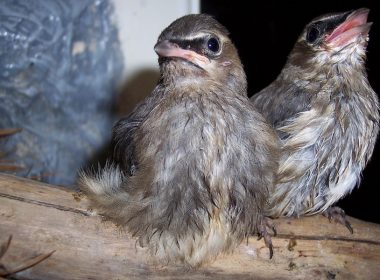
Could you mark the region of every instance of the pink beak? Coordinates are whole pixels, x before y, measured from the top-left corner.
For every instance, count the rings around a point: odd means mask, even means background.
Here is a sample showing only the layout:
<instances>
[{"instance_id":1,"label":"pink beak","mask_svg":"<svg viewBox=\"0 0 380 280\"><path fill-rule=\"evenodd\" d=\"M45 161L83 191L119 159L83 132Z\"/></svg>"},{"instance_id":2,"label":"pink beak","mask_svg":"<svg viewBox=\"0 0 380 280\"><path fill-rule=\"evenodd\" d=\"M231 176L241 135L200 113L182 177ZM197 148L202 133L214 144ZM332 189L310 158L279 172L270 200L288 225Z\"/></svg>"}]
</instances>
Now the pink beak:
<instances>
[{"instance_id":1,"label":"pink beak","mask_svg":"<svg viewBox=\"0 0 380 280\"><path fill-rule=\"evenodd\" d=\"M346 20L333 30L331 34L327 36L325 40L329 45L342 47L348 44L358 37L361 36L367 36L371 27L372 23L367 23L368 14L370 9L363 8L355 11L348 16Z\"/></svg>"},{"instance_id":2,"label":"pink beak","mask_svg":"<svg viewBox=\"0 0 380 280\"><path fill-rule=\"evenodd\" d=\"M159 42L155 45L154 49L157 54L162 57L176 57L184 59L191 62L196 65L202 67L210 63L211 61L206 57L197 53L197 52L187 49L183 49L177 44L173 43L168 40L164 40L164 41Z\"/></svg>"}]
</instances>

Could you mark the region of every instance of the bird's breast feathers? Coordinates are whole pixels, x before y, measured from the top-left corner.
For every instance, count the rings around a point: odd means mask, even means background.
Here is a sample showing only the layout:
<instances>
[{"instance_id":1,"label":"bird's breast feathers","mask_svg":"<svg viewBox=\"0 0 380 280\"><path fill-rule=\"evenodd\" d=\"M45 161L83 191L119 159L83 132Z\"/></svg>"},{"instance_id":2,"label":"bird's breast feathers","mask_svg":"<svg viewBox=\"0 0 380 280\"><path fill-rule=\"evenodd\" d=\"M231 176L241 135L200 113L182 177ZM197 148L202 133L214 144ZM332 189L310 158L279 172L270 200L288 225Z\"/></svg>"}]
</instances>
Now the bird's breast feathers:
<instances>
[{"instance_id":1,"label":"bird's breast feathers","mask_svg":"<svg viewBox=\"0 0 380 280\"><path fill-rule=\"evenodd\" d=\"M353 102L340 100L339 102L330 102L325 106L313 106L311 110L305 111L299 114L286 125L278 129L287 136L283 141L283 155L280 163L279 178L280 183L293 185L290 189L288 197L296 197L303 193L314 197L307 201L313 201L308 211L315 212L324 210L351 191L358 183L360 179L360 174L372 153L378 130L379 115L376 108L374 117L377 121L368 118L368 111L352 107ZM362 108L370 106L377 106L376 100L373 105L365 104ZM284 192L286 188L278 188L280 192Z\"/></svg>"}]
</instances>

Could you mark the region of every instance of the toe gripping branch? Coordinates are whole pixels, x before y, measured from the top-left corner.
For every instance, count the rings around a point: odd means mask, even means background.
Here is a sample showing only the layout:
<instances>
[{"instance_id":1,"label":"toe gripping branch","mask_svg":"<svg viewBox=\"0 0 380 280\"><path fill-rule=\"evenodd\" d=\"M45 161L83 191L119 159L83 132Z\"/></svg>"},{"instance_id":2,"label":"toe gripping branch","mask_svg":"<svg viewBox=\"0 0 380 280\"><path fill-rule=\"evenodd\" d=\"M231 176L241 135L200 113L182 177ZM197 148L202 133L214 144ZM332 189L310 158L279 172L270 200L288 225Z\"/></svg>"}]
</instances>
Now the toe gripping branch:
<instances>
[{"instance_id":1,"label":"toe gripping branch","mask_svg":"<svg viewBox=\"0 0 380 280\"><path fill-rule=\"evenodd\" d=\"M270 217L262 217L261 220L258 225L258 239L259 241L262 237L264 240L265 244L269 249L270 260L273 256L273 246L271 236L269 233L269 229L273 232L273 236L277 236L277 231L275 225Z\"/></svg>"},{"instance_id":2,"label":"toe gripping branch","mask_svg":"<svg viewBox=\"0 0 380 280\"><path fill-rule=\"evenodd\" d=\"M323 215L328 218L330 222L333 221L340 224L344 225L350 232L352 235L353 233L353 229L350 223L347 219L345 213L345 211L339 207L329 207L324 213L323 211Z\"/></svg>"}]
</instances>

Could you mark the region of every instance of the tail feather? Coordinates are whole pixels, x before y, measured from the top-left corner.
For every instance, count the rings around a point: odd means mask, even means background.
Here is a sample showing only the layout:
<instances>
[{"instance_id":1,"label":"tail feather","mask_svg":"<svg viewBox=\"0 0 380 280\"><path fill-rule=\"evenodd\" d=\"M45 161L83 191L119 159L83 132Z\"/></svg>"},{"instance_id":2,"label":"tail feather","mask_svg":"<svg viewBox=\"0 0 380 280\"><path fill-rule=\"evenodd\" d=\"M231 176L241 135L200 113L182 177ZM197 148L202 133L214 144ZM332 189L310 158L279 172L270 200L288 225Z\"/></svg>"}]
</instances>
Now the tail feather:
<instances>
[{"instance_id":1,"label":"tail feather","mask_svg":"<svg viewBox=\"0 0 380 280\"><path fill-rule=\"evenodd\" d=\"M119 166L112 164L107 164L104 168L95 173L93 172L89 172L81 171L79 177L79 184L82 191L88 195L108 195L112 196L119 191L123 181L123 176Z\"/></svg>"},{"instance_id":2,"label":"tail feather","mask_svg":"<svg viewBox=\"0 0 380 280\"><path fill-rule=\"evenodd\" d=\"M113 164L108 164L103 168L96 172L81 172L79 176L79 186L89 199L91 208L96 209L98 213L112 218L112 220L120 223L123 216L123 212L130 200L129 194L124 190L123 185L125 180L123 174L118 166Z\"/></svg>"}]
</instances>

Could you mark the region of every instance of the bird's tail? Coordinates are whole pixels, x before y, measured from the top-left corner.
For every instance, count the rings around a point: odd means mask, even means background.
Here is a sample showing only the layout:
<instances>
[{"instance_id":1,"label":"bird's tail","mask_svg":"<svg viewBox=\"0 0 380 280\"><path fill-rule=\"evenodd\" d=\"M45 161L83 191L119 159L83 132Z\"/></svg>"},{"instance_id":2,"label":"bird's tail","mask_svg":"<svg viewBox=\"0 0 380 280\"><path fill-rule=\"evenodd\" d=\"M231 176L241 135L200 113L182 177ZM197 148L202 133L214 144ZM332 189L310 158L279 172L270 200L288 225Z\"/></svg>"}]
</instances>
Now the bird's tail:
<instances>
[{"instance_id":1,"label":"bird's tail","mask_svg":"<svg viewBox=\"0 0 380 280\"><path fill-rule=\"evenodd\" d=\"M106 166L98 171L81 171L79 174L79 186L89 199L91 208L96 209L99 214L103 214L107 216L114 216L120 210L119 208L129 199L126 199L128 195L123 188L124 176L120 169L117 165L111 163L107 163Z\"/></svg>"}]
</instances>

